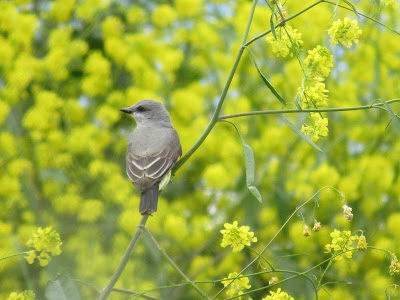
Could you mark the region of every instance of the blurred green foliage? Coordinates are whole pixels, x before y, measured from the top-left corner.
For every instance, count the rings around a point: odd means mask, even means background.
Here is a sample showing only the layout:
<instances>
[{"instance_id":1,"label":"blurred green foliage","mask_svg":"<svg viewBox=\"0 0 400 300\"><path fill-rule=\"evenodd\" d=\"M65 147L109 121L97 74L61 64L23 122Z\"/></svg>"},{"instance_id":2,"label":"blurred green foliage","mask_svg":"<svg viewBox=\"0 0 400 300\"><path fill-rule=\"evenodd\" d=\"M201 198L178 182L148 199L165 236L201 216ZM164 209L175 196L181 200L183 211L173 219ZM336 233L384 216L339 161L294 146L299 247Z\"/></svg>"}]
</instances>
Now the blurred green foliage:
<instances>
[{"instance_id":1,"label":"blurred green foliage","mask_svg":"<svg viewBox=\"0 0 400 300\"><path fill-rule=\"evenodd\" d=\"M165 102L181 140L184 153L193 145L207 125L239 48L251 6L250 1L200 0L149 1L73 0L40 1L15 0L0 2L0 210L0 257L27 250L26 243L38 227L54 226L62 240L62 254L56 257L44 268L37 264L29 265L22 257L0 261L0 299L6 299L10 293L30 289L35 292L37 299L43 299L46 282L60 273L101 289L105 286L119 262L140 219L138 211L139 195L125 174L126 138L135 123L117 110L148 97ZM390 119L386 111L376 110L329 113L329 135L318 145L325 150L321 154L299 139L285 124L279 115L260 116L233 119L246 143L255 151L256 184L263 197L261 205L247 190L242 144L233 127L226 123L218 123L202 146L177 172L173 182L161 195L158 212L149 220L147 225L170 256L192 280L214 280L228 277L229 273L238 272L255 256L248 249L236 254L220 246L222 225L237 220L240 225L248 225L258 238L254 248L260 252L296 207L326 185L335 187L344 193L346 203L353 208L354 218L349 223L342 214L343 198L330 188L317 195L318 205L310 203L293 219L264 255L279 268L303 271L330 257L324 251L324 246L331 241L329 233L334 230L364 230L368 244L400 254L400 134L393 125L386 127ZM290 21L290 26L302 33L304 55L318 45L329 48L333 56L333 69L326 81L329 107L345 107L371 104L377 97L386 101L400 96L400 36L364 17L357 20L363 32L357 45L347 48L331 46L327 33L336 7L323 3ZM400 281L398 277L389 277L390 257L371 250L354 254L352 259L335 261L325 276L330 283L346 279L351 285L331 284L319 293L321 299L384 299L387 286ZM182 281L156 250L148 237L143 236L116 287L141 291ZM246 50L225 100L222 114L281 108L281 104L264 84ZM276 58L263 37L250 45L259 66L275 88L287 102L292 102L302 81L302 72L296 57ZM395 5L384 6L380 1L359 1L356 9L394 28L400 28L400 11ZM259 1L250 32L250 38L269 30L271 12L265 2ZM281 288L297 299L312 299L312 286L302 277L282 284ZM189 286L159 290L152 294L165 299L193 299L198 297ZM310 5L314 1L289 1L284 5L289 17ZM265 287L272 276L263 275L249 278L252 288ZM84 284L78 284L83 299L96 299L98 292ZM321 223L322 230L303 237L304 223L312 227L315 218ZM336 8L334 18L355 17L352 11ZM306 116L289 115L290 121L300 127ZM205 290L220 290L222 283L200 285ZM268 289L251 295L254 300L268 295ZM113 293L109 299L127 299L126 295ZM255 263L248 272L260 271ZM289 274L273 274L281 280ZM393 110L399 112L399 104L392 104ZM321 272L318 268L313 274L318 277Z\"/></svg>"}]
</instances>

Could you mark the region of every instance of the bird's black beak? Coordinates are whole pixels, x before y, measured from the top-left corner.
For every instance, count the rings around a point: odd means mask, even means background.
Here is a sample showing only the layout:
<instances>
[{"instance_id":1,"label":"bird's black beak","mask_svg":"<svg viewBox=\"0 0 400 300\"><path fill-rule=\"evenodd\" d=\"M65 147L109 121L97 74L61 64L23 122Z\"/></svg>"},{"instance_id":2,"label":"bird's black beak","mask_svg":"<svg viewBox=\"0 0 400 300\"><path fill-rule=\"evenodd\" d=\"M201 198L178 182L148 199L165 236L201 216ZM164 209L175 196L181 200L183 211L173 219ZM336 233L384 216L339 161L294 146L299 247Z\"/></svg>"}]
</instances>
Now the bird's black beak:
<instances>
[{"instance_id":1,"label":"bird's black beak","mask_svg":"<svg viewBox=\"0 0 400 300\"><path fill-rule=\"evenodd\" d=\"M133 111L132 107L124 107L126 108L122 108L119 110L125 113L131 114Z\"/></svg>"}]
</instances>

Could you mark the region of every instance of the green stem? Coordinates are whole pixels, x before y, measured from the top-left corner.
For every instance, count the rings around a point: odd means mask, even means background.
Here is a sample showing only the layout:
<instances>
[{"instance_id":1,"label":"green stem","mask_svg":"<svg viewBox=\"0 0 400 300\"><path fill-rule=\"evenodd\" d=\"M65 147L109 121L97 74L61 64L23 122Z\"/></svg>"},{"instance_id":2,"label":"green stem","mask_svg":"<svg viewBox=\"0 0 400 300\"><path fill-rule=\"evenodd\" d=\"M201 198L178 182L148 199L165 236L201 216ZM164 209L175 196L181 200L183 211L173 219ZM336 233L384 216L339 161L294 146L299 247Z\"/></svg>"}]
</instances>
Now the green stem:
<instances>
[{"instance_id":1,"label":"green stem","mask_svg":"<svg viewBox=\"0 0 400 300\"><path fill-rule=\"evenodd\" d=\"M121 261L118 267L114 273L110 281L107 286L103 289L100 295L99 300L103 300L107 299L112 290L112 289L122 273L129 259L129 257L139 238L143 232L143 228L145 228L146 223L149 216L150 215L144 214L134 235Z\"/></svg>"},{"instance_id":2,"label":"green stem","mask_svg":"<svg viewBox=\"0 0 400 300\"><path fill-rule=\"evenodd\" d=\"M301 109L303 110L295 109L288 109L274 110L256 111L240 113L225 115L220 116L218 120L223 120L225 119L243 117L248 116L259 115L278 114L295 113L326 112L352 111L359 110L363 110L375 108L381 108L379 109L385 108L380 104L373 104L367 105L352 107L338 108L331 108L309 109ZM385 102L389 103L387 104L391 103L400 102L400 99L393 99Z\"/></svg>"},{"instance_id":3,"label":"green stem","mask_svg":"<svg viewBox=\"0 0 400 300\"><path fill-rule=\"evenodd\" d=\"M284 25L287 21L289 21L300 15L319 4L326 1L323 0L319 0L306 8L295 14L294 15L283 20L274 26L277 28ZM271 29L258 35L247 42L244 46L248 46L255 41L268 34L271 33L272 30Z\"/></svg>"},{"instance_id":4,"label":"green stem","mask_svg":"<svg viewBox=\"0 0 400 300\"><path fill-rule=\"evenodd\" d=\"M25 255L29 253L29 251L25 252L21 252L16 254L14 254L0 258L0 261L10 258L18 256Z\"/></svg>"},{"instance_id":5,"label":"green stem","mask_svg":"<svg viewBox=\"0 0 400 300\"><path fill-rule=\"evenodd\" d=\"M224 102L231 83L235 74L241 58L245 48L244 46L248 37L250 27L254 13L257 2L257 0L253 0L252 6L243 37L242 41L242 45L239 50L234 63L224 87L221 94L216 108L210 122L207 127L203 133L200 137L184 156L179 160L172 170L172 174L174 174L194 153L200 146L204 141L212 130L216 123L218 122L221 109Z\"/></svg>"},{"instance_id":6,"label":"green stem","mask_svg":"<svg viewBox=\"0 0 400 300\"><path fill-rule=\"evenodd\" d=\"M318 282L318 286L317 284L318 290L321 286L321 284L322 280L329 268L332 264L333 260L330 260L328 264L320 278Z\"/></svg>"},{"instance_id":7,"label":"green stem","mask_svg":"<svg viewBox=\"0 0 400 300\"><path fill-rule=\"evenodd\" d=\"M168 262L174 269L176 272L180 274L182 278L186 281L205 299L210 299L198 286L194 284L194 282L190 280L168 255L159 244L156 240L155 238L147 228L144 228L149 236L150 236L153 242L158 249Z\"/></svg>"}]
</instances>

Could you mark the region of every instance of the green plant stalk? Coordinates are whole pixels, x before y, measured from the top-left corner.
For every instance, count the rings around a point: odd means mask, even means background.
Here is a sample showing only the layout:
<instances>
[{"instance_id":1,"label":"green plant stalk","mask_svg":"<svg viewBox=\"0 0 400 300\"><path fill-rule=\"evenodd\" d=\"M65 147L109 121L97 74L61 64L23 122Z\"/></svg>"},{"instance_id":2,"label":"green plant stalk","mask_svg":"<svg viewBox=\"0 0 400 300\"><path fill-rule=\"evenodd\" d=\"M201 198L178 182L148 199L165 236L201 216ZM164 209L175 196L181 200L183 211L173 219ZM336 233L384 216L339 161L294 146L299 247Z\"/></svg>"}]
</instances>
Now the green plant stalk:
<instances>
[{"instance_id":1,"label":"green plant stalk","mask_svg":"<svg viewBox=\"0 0 400 300\"><path fill-rule=\"evenodd\" d=\"M258 1L257 0L253 0L252 6L243 37L242 41L242 45L239 50L234 63L227 80L223 89L216 108L210 121L207 127L203 133L200 137L184 156L179 160L172 170L172 174L174 174L194 153L200 146L208 136L219 119L219 114L226 97L228 91L231 83L235 74L241 58L245 48L244 46L248 37L249 32L256 5Z\"/></svg>"},{"instance_id":2,"label":"green plant stalk","mask_svg":"<svg viewBox=\"0 0 400 300\"><path fill-rule=\"evenodd\" d=\"M354 111L359 110L363 110L375 108L384 109L383 104L370 104L372 105L367 105L351 107L337 108L331 108L309 109L301 109L303 110L295 109L288 109L274 110L256 111L240 113L225 115L219 117L219 120L223 120L233 118L243 117L250 116L259 115L278 114L295 113L326 112ZM391 103L400 102L400 98L398 99L394 99L386 101L388 104Z\"/></svg>"},{"instance_id":3,"label":"green plant stalk","mask_svg":"<svg viewBox=\"0 0 400 300\"><path fill-rule=\"evenodd\" d=\"M145 230L152 240L154 244L161 253L176 272L180 274L183 279L188 282L188 284L192 286L204 299L210 299L198 286L194 284L194 282L189 279L183 272L168 255L159 244L155 238L148 229L144 227Z\"/></svg>"},{"instance_id":4,"label":"green plant stalk","mask_svg":"<svg viewBox=\"0 0 400 300\"><path fill-rule=\"evenodd\" d=\"M143 232L143 228L145 228L146 223L149 216L150 215L144 214L132 239L120 263L118 267L114 273L110 281L107 285L102 291L100 295L99 300L104 300L108 297L112 290L112 289L122 273L129 259L129 257L139 238Z\"/></svg>"},{"instance_id":5,"label":"green plant stalk","mask_svg":"<svg viewBox=\"0 0 400 300\"><path fill-rule=\"evenodd\" d=\"M5 260L9 258L16 257L16 256L20 256L29 254L29 251L25 251L27 252L23 252L14 254L0 258L0 261Z\"/></svg>"},{"instance_id":6,"label":"green plant stalk","mask_svg":"<svg viewBox=\"0 0 400 300\"><path fill-rule=\"evenodd\" d=\"M318 287L319 290L321 286L321 283L326 273L332 264L333 260L330 260L323 273L319 279L317 287Z\"/></svg>"}]
</instances>

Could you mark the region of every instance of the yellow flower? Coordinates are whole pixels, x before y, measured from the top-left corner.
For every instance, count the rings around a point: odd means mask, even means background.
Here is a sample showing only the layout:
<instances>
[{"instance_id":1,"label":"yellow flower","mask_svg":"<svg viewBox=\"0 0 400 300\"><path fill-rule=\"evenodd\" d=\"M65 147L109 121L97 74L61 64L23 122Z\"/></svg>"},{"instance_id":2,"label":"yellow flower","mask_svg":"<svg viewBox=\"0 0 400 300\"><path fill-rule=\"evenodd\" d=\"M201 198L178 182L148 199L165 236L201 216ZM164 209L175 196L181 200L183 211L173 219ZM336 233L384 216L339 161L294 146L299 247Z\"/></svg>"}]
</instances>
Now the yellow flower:
<instances>
[{"instance_id":1,"label":"yellow flower","mask_svg":"<svg viewBox=\"0 0 400 300\"><path fill-rule=\"evenodd\" d=\"M389 272L391 276L395 275L400 274L400 263L395 254L393 252L392 254L392 258L391 263L389 268Z\"/></svg>"},{"instance_id":2,"label":"yellow flower","mask_svg":"<svg viewBox=\"0 0 400 300\"><path fill-rule=\"evenodd\" d=\"M352 250L354 250L353 243L353 241L357 238L354 236L352 236L350 231L342 231L342 232L336 229L334 231L329 234L332 238L332 243L330 244L325 245L325 253L332 253L332 255L340 254L343 252L344 256L347 258L351 258L352 256ZM335 258L337 260L342 258L342 255L340 255Z\"/></svg>"},{"instance_id":3,"label":"yellow flower","mask_svg":"<svg viewBox=\"0 0 400 300\"><path fill-rule=\"evenodd\" d=\"M313 231L315 231L316 232L321 230L321 223L316 221L315 222L313 227Z\"/></svg>"},{"instance_id":4,"label":"yellow flower","mask_svg":"<svg viewBox=\"0 0 400 300\"><path fill-rule=\"evenodd\" d=\"M270 291L270 295L262 299L263 300L294 300L294 298L290 296L290 295L285 292L282 291L281 288L278 288L276 292L274 292Z\"/></svg>"},{"instance_id":5,"label":"yellow flower","mask_svg":"<svg viewBox=\"0 0 400 300\"><path fill-rule=\"evenodd\" d=\"M51 6L50 10L48 14L50 18L55 20L59 22L65 22L69 20L74 9L76 0L56 0L58 1L51 2Z\"/></svg>"},{"instance_id":6,"label":"yellow flower","mask_svg":"<svg viewBox=\"0 0 400 300\"><path fill-rule=\"evenodd\" d=\"M363 251L361 250L366 250L367 248L367 246L366 237L363 235L359 236L356 236L355 239L357 242L357 249Z\"/></svg>"},{"instance_id":7,"label":"yellow flower","mask_svg":"<svg viewBox=\"0 0 400 300\"><path fill-rule=\"evenodd\" d=\"M172 24L177 18L177 14L175 10L169 5L165 4L161 4L163 5L158 5L154 10L152 16L152 20L153 22L156 26L164 28Z\"/></svg>"},{"instance_id":8,"label":"yellow flower","mask_svg":"<svg viewBox=\"0 0 400 300\"><path fill-rule=\"evenodd\" d=\"M350 221L353 217L352 210L352 208L346 205L344 205L343 208L343 212L346 219Z\"/></svg>"},{"instance_id":9,"label":"yellow flower","mask_svg":"<svg viewBox=\"0 0 400 300\"><path fill-rule=\"evenodd\" d=\"M272 46L272 50L278 58L279 56L286 57L289 53L292 57L296 53L297 53L299 49L303 44L301 37L302 34L297 32L297 29L292 29L292 27L288 25L276 28L276 33L277 39L270 35L266 37L266 41Z\"/></svg>"},{"instance_id":10,"label":"yellow flower","mask_svg":"<svg viewBox=\"0 0 400 300\"><path fill-rule=\"evenodd\" d=\"M308 50L308 55L304 61L304 66L308 75L312 79L317 79L321 77L326 77L329 75L330 71L333 66L333 56L327 48L318 46L312 50Z\"/></svg>"},{"instance_id":11,"label":"yellow flower","mask_svg":"<svg viewBox=\"0 0 400 300\"><path fill-rule=\"evenodd\" d=\"M238 222L234 220L233 224L225 223L224 225L225 229L220 231L223 235L223 239L221 245L223 247L231 246L233 252L239 252L246 246L250 246L252 241L253 243L257 242L257 238L254 236L254 232L249 232L250 226L244 226L238 227Z\"/></svg>"},{"instance_id":12,"label":"yellow flower","mask_svg":"<svg viewBox=\"0 0 400 300\"><path fill-rule=\"evenodd\" d=\"M362 30L358 26L357 20L350 20L349 18L345 17L343 21L339 19L334 22L328 32L331 37L331 42L333 46L339 43L348 48L351 47L353 42L357 44L359 41L358 37L362 34Z\"/></svg>"},{"instance_id":13,"label":"yellow flower","mask_svg":"<svg viewBox=\"0 0 400 300\"><path fill-rule=\"evenodd\" d=\"M322 118L319 113L311 113L311 121L312 121L311 125L307 124L303 124L301 131L305 134L311 136L311 140L315 142L322 138L327 136L328 134L328 119L326 118Z\"/></svg>"},{"instance_id":14,"label":"yellow flower","mask_svg":"<svg viewBox=\"0 0 400 300\"><path fill-rule=\"evenodd\" d=\"M309 237L311 234L309 227L306 225L304 225L303 235L306 237Z\"/></svg>"},{"instance_id":15,"label":"yellow flower","mask_svg":"<svg viewBox=\"0 0 400 300\"><path fill-rule=\"evenodd\" d=\"M175 6L177 11L180 16L185 17L193 17L197 15L200 11L202 7L202 0L175 0Z\"/></svg>"},{"instance_id":16,"label":"yellow flower","mask_svg":"<svg viewBox=\"0 0 400 300\"><path fill-rule=\"evenodd\" d=\"M37 233L33 234L33 236L27 243L27 245L33 248L26 257L26 259L31 265L34 261L37 257L41 266L47 265L51 258L51 255L54 256L61 254L60 246L62 245L59 234L50 226L44 229L40 227L38 228Z\"/></svg>"},{"instance_id":17,"label":"yellow flower","mask_svg":"<svg viewBox=\"0 0 400 300\"><path fill-rule=\"evenodd\" d=\"M248 277L244 277L236 279L235 278L233 282L228 278L233 278L238 276L238 272L234 272L229 274L227 279L221 282L225 285L223 286L228 286L227 295L230 297L243 294L243 290L252 288L250 284L249 286L249 281ZM238 297L237 299L242 299L242 297Z\"/></svg>"},{"instance_id":18,"label":"yellow flower","mask_svg":"<svg viewBox=\"0 0 400 300\"><path fill-rule=\"evenodd\" d=\"M397 9L399 6L399 2L398 4L397 0L384 0L384 6L389 6L395 9Z\"/></svg>"},{"instance_id":19,"label":"yellow flower","mask_svg":"<svg viewBox=\"0 0 400 300\"><path fill-rule=\"evenodd\" d=\"M106 18L102 25L102 32L104 37L106 38L117 37L121 35L123 31L123 24L119 17L111 16Z\"/></svg>"}]
</instances>

